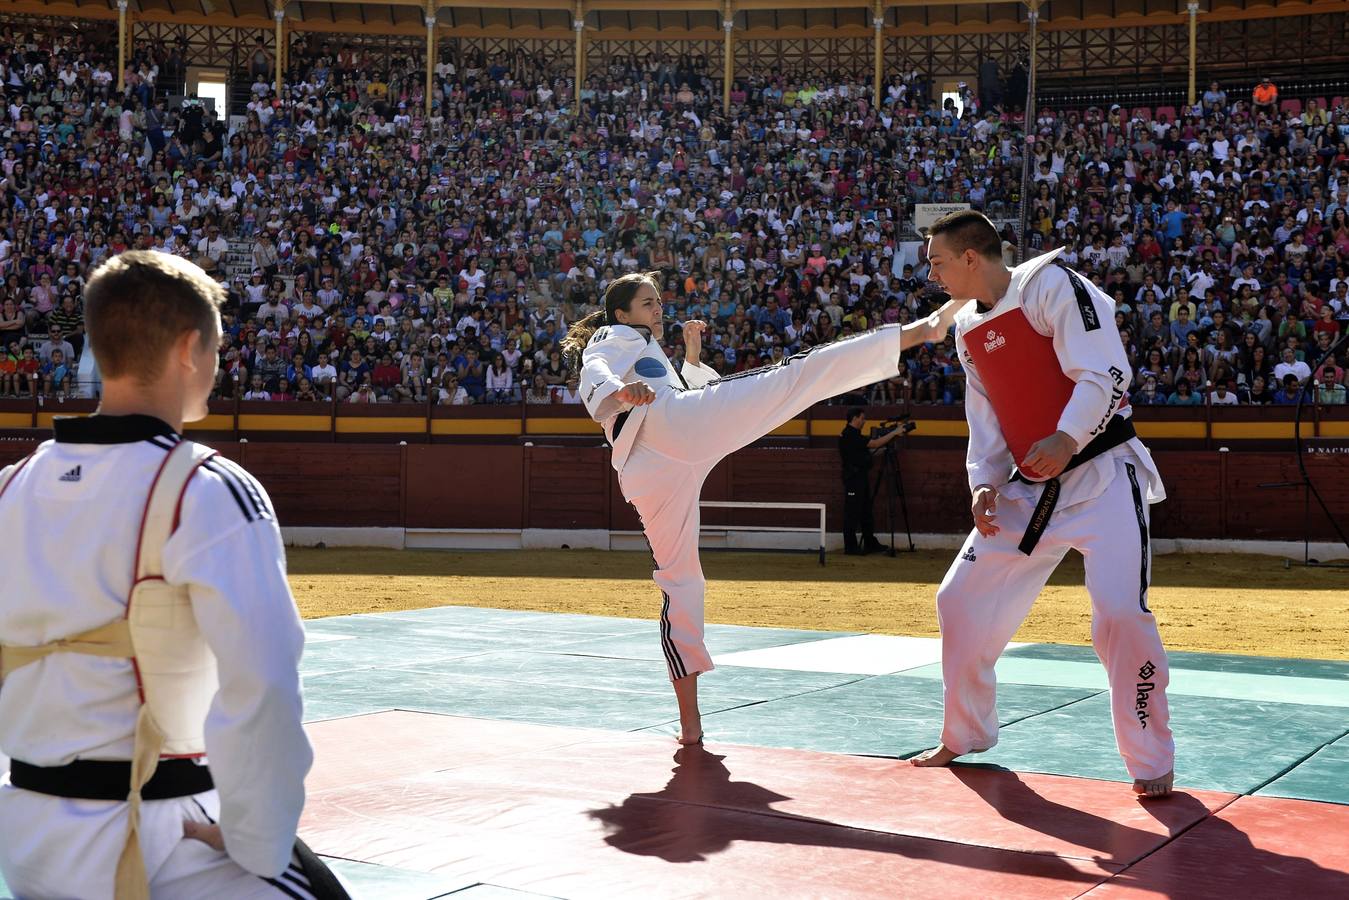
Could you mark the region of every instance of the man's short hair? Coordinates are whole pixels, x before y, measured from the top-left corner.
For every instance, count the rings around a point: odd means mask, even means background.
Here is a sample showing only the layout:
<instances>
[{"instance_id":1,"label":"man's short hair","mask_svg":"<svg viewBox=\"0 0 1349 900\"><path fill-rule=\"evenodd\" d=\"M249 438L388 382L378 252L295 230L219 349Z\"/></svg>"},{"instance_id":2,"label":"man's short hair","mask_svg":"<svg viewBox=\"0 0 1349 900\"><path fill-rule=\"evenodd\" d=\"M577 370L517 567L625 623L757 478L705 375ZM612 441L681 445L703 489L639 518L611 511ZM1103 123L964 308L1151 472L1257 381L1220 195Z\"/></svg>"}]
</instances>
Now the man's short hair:
<instances>
[{"instance_id":1,"label":"man's short hair","mask_svg":"<svg viewBox=\"0 0 1349 900\"><path fill-rule=\"evenodd\" d=\"M196 265L179 257L155 251L127 251L107 261L93 274L85 288L85 319L91 346L103 377L118 378L132 375L145 383L160 375L165 355L183 333L199 329L203 343L218 341L219 309L226 297L225 290Z\"/></svg>"},{"instance_id":2,"label":"man's short hair","mask_svg":"<svg viewBox=\"0 0 1349 900\"><path fill-rule=\"evenodd\" d=\"M857 417L864 414L865 410L860 407L852 407L847 410L846 416L846 420L850 422Z\"/></svg>"},{"instance_id":3,"label":"man's short hair","mask_svg":"<svg viewBox=\"0 0 1349 900\"><path fill-rule=\"evenodd\" d=\"M983 213L973 210L960 210L942 215L928 230L929 239L942 234L955 254L962 254L971 248L983 257L1002 260L1002 240L995 226Z\"/></svg>"}]
</instances>

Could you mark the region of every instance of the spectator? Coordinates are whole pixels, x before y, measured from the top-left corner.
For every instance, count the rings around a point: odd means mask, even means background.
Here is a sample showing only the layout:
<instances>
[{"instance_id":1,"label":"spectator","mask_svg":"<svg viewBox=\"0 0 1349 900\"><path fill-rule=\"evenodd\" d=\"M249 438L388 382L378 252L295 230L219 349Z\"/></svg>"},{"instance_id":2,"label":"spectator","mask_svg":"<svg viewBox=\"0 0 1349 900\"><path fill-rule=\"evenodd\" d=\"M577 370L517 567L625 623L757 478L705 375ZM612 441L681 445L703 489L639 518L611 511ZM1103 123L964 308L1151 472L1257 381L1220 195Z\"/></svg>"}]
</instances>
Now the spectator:
<instances>
[{"instance_id":1,"label":"spectator","mask_svg":"<svg viewBox=\"0 0 1349 900\"><path fill-rule=\"evenodd\" d=\"M1316 403L1324 405L1346 405L1346 395L1345 370L1331 363L1327 363L1318 369L1316 373Z\"/></svg>"},{"instance_id":2,"label":"spectator","mask_svg":"<svg viewBox=\"0 0 1349 900\"><path fill-rule=\"evenodd\" d=\"M1272 402L1281 405L1291 405L1297 403L1300 390L1298 377L1293 374L1286 374L1282 379L1280 388L1274 392Z\"/></svg>"},{"instance_id":3,"label":"spectator","mask_svg":"<svg viewBox=\"0 0 1349 900\"><path fill-rule=\"evenodd\" d=\"M395 362L391 353L385 353L374 368L371 374L371 383L378 400L391 402L402 398L399 389L402 385L403 371Z\"/></svg>"},{"instance_id":4,"label":"spectator","mask_svg":"<svg viewBox=\"0 0 1349 900\"><path fill-rule=\"evenodd\" d=\"M1298 384L1304 383L1312 375L1307 362L1296 358L1295 351L1291 348L1285 348L1282 353L1281 362L1274 367L1274 377L1280 383L1285 385L1290 374Z\"/></svg>"},{"instance_id":5,"label":"spectator","mask_svg":"<svg viewBox=\"0 0 1349 900\"><path fill-rule=\"evenodd\" d=\"M317 402L323 399L319 392L316 389L311 379L302 377L298 383L295 400L305 402Z\"/></svg>"},{"instance_id":6,"label":"spectator","mask_svg":"<svg viewBox=\"0 0 1349 900\"><path fill-rule=\"evenodd\" d=\"M266 389L263 378L260 374L254 374L251 379L249 390L244 394L242 399L246 401L270 401L272 398L270 393Z\"/></svg>"},{"instance_id":7,"label":"spectator","mask_svg":"<svg viewBox=\"0 0 1349 900\"><path fill-rule=\"evenodd\" d=\"M1253 112L1258 115L1262 113L1271 116L1275 116L1278 97L1278 90L1268 77L1263 77L1254 89L1252 97L1253 105Z\"/></svg>"},{"instance_id":8,"label":"spectator","mask_svg":"<svg viewBox=\"0 0 1349 900\"><path fill-rule=\"evenodd\" d=\"M496 354L486 374L486 402L499 404L515 402L516 397L514 386L513 375L510 369L506 367L505 360L501 354Z\"/></svg>"},{"instance_id":9,"label":"spectator","mask_svg":"<svg viewBox=\"0 0 1349 900\"><path fill-rule=\"evenodd\" d=\"M1219 382L1214 388L1212 392L1209 396L1209 402L1214 405L1236 405L1240 402L1237 395L1229 389L1226 382Z\"/></svg>"},{"instance_id":10,"label":"spectator","mask_svg":"<svg viewBox=\"0 0 1349 900\"><path fill-rule=\"evenodd\" d=\"M57 352L61 353L63 360L71 360L75 358L75 353L71 344L63 338L60 326L53 325L49 330L49 338L37 347L37 356L43 364L51 361L53 354Z\"/></svg>"},{"instance_id":11,"label":"spectator","mask_svg":"<svg viewBox=\"0 0 1349 900\"><path fill-rule=\"evenodd\" d=\"M1176 389L1167 400L1167 404L1173 406L1195 406L1203 404L1203 398L1193 390L1189 380L1181 379L1176 384Z\"/></svg>"},{"instance_id":12,"label":"spectator","mask_svg":"<svg viewBox=\"0 0 1349 900\"><path fill-rule=\"evenodd\" d=\"M1158 390L1158 380L1155 374L1147 373L1141 379L1140 386L1133 391L1130 398L1132 404L1141 406L1158 405L1165 405L1167 401L1167 396Z\"/></svg>"},{"instance_id":13,"label":"spectator","mask_svg":"<svg viewBox=\"0 0 1349 900\"><path fill-rule=\"evenodd\" d=\"M471 403L471 399L465 389L460 385L457 377L453 372L447 371L444 375L438 393L438 403L442 405L467 405Z\"/></svg>"},{"instance_id":14,"label":"spectator","mask_svg":"<svg viewBox=\"0 0 1349 900\"><path fill-rule=\"evenodd\" d=\"M207 229L206 235L196 245L197 257L195 262L208 272L215 272L222 266L226 254L229 250L229 242L221 235L219 225L211 224Z\"/></svg>"},{"instance_id":15,"label":"spectator","mask_svg":"<svg viewBox=\"0 0 1349 900\"><path fill-rule=\"evenodd\" d=\"M425 392L445 390L442 351L468 398L484 398L489 365L500 354L516 394L541 374L558 395L572 375L550 355L564 326L586 312L607 281L626 271L652 268L668 275L665 305L671 324L701 315L712 320L705 347L735 372L881 322L908 321L929 311L925 261L903 249L914 202L971 202L999 220L1017 215L1023 155L1037 174L1031 252L1054 249L1117 298L1118 322L1136 371L1157 351L1175 376L1195 328L1207 378L1236 381L1241 397L1251 396L1257 371L1246 333L1271 357L1296 338L1295 355L1334 323L1349 323L1349 163L1342 146L1349 110L1313 107L1292 119L1279 113L1276 88L1264 113L1211 85L1200 104L1166 126L1122 116L1120 109L1044 110L1026 128L979 83L980 101L958 116L927 100L928 79L914 71L891 80L879 108L858 108L869 72L813 84L789 74L745 71L726 116L708 66L615 58L573 87L566 56L517 58L446 48L435 67L431 117L423 116L422 64L411 56L294 39L284 96L271 97L271 51L258 43L248 65L260 88L240 128L229 134L199 101L170 112L157 86L159 73L183 68L182 53L138 43L131 50L128 93L117 94L109 47L73 30L55 43L36 35L42 69L10 72L11 222L0 230L0 340L26 342L29 325L45 336L54 323L78 355L81 277L98 259L136 245L209 258L224 275L232 241L252 257L222 349L221 392L249 386L273 345L286 370L265 377L349 397L387 351L401 372L385 396L418 397L410 353L422 352ZM915 400L960 402L959 361L935 346L906 354ZM79 176L67 180L57 146L98 148L131 127L130 151L75 158ZM1019 69L1002 89L1010 105L1026 90ZM36 197L59 195L64 198L50 222ZM389 159L405 161L396 184L386 181ZM362 361L351 384L339 384L355 357ZM302 377L292 358L307 334ZM50 91L77 105L68 117Z\"/></svg>"},{"instance_id":16,"label":"spectator","mask_svg":"<svg viewBox=\"0 0 1349 900\"><path fill-rule=\"evenodd\" d=\"M1267 405L1274 402L1274 393L1269 390L1267 379L1261 376L1256 376L1253 381L1246 401L1253 405Z\"/></svg>"}]
</instances>

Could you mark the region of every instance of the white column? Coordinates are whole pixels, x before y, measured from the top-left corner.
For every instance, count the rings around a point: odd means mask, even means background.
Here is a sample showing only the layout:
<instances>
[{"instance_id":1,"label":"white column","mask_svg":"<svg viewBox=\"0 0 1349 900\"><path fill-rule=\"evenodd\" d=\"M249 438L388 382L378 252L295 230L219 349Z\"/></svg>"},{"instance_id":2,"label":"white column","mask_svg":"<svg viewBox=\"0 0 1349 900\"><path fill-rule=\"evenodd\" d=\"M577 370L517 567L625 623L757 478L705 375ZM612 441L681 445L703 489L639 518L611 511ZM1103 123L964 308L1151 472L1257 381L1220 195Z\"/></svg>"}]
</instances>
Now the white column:
<instances>
[{"instance_id":1,"label":"white column","mask_svg":"<svg viewBox=\"0 0 1349 900\"><path fill-rule=\"evenodd\" d=\"M435 32L436 18L434 0L428 0L427 7L427 12L424 19L427 31L426 36L426 58L424 111L427 118L431 117L434 83L434 72L436 48L436 37Z\"/></svg>"},{"instance_id":2,"label":"white column","mask_svg":"<svg viewBox=\"0 0 1349 900\"><path fill-rule=\"evenodd\" d=\"M882 0L876 0L873 21L874 35L873 108L879 108L882 100L883 58L883 30L885 22L883 11Z\"/></svg>"},{"instance_id":3,"label":"white column","mask_svg":"<svg viewBox=\"0 0 1349 900\"><path fill-rule=\"evenodd\" d=\"M578 111L582 100L580 96L585 74L585 50L584 46L585 28L585 18L584 4L581 0L577 0L574 12L573 25L575 36L574 85L574 102Z\"/></svg>"},{"instance_id":4,"label":"white column","mask_svg":"<svg viewBox=\"0 0 1349 900\"><path fill-rule=\"evenodd\" d=\"M734 27L733 11L731 1L727 0L722 25L724 34L723 51L723 111L729 114L731 99L731 85L733 77L734 63L733 37Z\"/></svg>"},{"instance_id":5,"label":"white column","mask_svg":"<svg viewBox=\"0 0 1349 900\"><path fill-rule=\"evenodd\" d=\"M1187 3L1188 21L1188 105L1193 107L1196 102L1196 68L1197 16L1199 5L1195 0L1191 0Z\"/></svg>"},{"instance_id":6,"label":"white column","mask_svg":"<svg viewBox=\"0 0 1349 900\"><path fill-rule=\"evenodd\" d=\"M280 100L283 94L284 72L285 63L284 28L285 12L283 7L279 5L274 9L275 29L275 46L274 50L275 82L276 99Z\"/></svg>"},{"instance_id":7,"label":"white column","mask_svg":"<svg viewBox=\"0 0 1349 900\"><path fill-rule=\"evenodd\" d=\"M127 60L127 13L129 4L128 0L117 0L118 18L117 82L117 87L119 94L125 90L125 71Z\"/></svg>"}]
</instances>

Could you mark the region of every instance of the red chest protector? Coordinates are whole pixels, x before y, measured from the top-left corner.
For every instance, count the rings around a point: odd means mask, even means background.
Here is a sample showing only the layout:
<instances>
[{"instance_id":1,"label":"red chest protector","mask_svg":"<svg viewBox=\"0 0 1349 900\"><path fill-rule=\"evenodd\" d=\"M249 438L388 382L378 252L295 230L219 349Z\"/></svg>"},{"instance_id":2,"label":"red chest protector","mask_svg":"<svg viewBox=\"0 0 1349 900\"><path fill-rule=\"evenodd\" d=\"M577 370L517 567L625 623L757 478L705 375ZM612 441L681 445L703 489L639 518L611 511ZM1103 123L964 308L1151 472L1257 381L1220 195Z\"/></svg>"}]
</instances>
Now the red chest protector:
<instances>
[{"instance_id":1,"label":"red chest protector","mask_svg":"<svg viewBox=\"0 0 1349 900\"><path fill-rule=\"evenodd\" d=\"M976 371L991 404L1001 432L1016 464L1020 464L1033 444L1057 431L1059 419L1076 385L1063 371L1052 339L1037 332L1027 319L1020 300L1027 284L1059 255L1055 252L1032 259L1014 269L1007 293L991 315L958 328L971 367ZM1089 308L1088 288L1070 272L1071 289L1055 302L1073 303ZM1128 405L1127 395L1110 414Z\"/></svg>"},{"instance_id":2,"label":"red chest protector","mask_svg":"<svg viewBox=\"0 0 1349 900\"><path fill-rule=\"evenodd\" d=\"M973 325L961 335L966 350L989 399L1003 437L1017 465L1023 460L1033 444L1056 431L1061 414L1072 394L1075 383L1063 373L1051 338L1035 332L1018 303L1007 311Z\"/></svg>"}]
</instances>

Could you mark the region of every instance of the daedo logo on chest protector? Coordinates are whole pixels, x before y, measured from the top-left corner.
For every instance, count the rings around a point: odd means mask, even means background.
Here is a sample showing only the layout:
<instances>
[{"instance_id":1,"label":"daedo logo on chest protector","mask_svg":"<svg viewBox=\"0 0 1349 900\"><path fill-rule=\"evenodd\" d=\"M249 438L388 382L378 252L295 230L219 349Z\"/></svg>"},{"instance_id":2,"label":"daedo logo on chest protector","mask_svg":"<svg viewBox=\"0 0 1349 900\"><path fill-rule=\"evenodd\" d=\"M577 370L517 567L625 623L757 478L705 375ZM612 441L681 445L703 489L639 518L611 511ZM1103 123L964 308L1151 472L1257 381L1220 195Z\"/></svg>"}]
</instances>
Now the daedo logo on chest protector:
<instances>
[{"instance_id":1,"label":"daedo logo on chest protector","mask_svg":"<svg viewBox=\"0 0 1349 900\"><path fill-rule=\"evenodd\" d=\"M992 329L990 329L985 333L984 352L991 353L1001 348L1006 345L1007 341L1006 336Z\"/></svg>"},{"instance_id":2,"label":"daedo logo on chest protector","mask_svg":"<svg viewBox=\"0 0 1349 900\"><path fill-rule=\"evenodd\" d=\"M1145 662L1138 672L1139 681L1136 686L1136 714L1143 729L1147 728L1149 697L1150 693L1155 689L1155 684L1150 680L1155 672L1155 667L1150 660Z\"/></svg>"}]
</instances>

